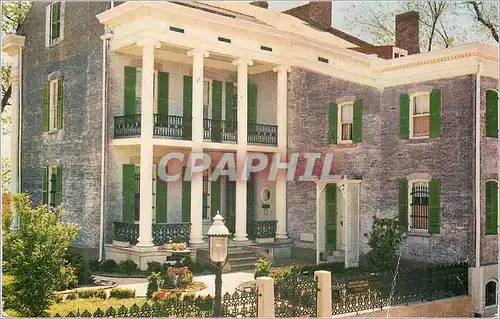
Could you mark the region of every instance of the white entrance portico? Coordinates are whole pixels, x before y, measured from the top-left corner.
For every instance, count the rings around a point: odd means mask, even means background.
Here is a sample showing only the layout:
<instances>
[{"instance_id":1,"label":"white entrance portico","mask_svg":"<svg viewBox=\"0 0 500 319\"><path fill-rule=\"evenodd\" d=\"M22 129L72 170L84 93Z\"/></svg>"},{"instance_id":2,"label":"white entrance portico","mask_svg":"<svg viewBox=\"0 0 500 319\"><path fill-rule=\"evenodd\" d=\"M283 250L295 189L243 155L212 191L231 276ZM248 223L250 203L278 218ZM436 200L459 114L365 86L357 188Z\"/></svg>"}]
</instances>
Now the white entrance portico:
<instances>
[{"instance_id":1,"label":"white entrance portico","mask_svg":"<svg viewBox=\"0 0 500 319\"><path fill-rule=\"evenodd\" d=\"M330 179L316 180L316 260L319 264L322 258L325 261L343 261L346 268L355 267L359 265L359 245L360 223L359 219L360 203L360 186L361 180L347 179L346 177L336 176Z\"/></svg>"}]
</instances>

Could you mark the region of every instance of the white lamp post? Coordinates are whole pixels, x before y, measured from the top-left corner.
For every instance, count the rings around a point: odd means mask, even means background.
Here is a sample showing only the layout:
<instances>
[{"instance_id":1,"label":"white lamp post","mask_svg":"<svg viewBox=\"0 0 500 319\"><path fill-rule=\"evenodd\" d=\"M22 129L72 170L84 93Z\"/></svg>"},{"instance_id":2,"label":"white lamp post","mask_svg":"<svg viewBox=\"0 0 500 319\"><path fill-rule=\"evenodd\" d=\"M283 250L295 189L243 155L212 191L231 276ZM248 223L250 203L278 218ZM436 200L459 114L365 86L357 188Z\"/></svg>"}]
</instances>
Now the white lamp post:
<instances>
[{"instance_id":1,"label":"white lamp post","mask_svg":"<svg viewBox=\"0 0 500 319\"><path fill-rule=\"evenodd\" d=\"M221 317L222 284L222 262L226 262L228 251L228 238L230 234L228 229L224 223L224 218L217 212L213 219L213 223L208 230L207 235L209 238L209 248L210 260L216 264L215 293L215 309L214 313L215 317Z\"/></svg>"}]
</instances>

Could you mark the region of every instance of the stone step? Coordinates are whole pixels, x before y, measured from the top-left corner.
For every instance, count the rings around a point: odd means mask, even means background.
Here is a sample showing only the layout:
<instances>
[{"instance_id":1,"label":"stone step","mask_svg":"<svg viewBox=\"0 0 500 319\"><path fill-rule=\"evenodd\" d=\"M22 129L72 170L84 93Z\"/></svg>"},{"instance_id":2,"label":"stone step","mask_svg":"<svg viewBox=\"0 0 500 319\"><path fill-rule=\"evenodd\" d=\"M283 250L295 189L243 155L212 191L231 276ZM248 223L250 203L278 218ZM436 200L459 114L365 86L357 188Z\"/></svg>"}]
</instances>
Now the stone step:
<instances>
[{"instance_id":1,"label":"stone step","mask_svg":"<svg viewBox=\"0 0 500 319\"><path fill-rule=\"evenodd\" d=\"M253 257L249 257L247 258L229 258L228 261L232 268L232 266L234 266L246 264L250 264L255 265L255 264L258 260L257 258Z\"/></svg>"},{"instance_id":2,"label":"stone step","mask_svg":"<svg viewBox=\"0 0 500 319\"><path fill-rule=\"evenodd\" d=\"M245 263L247 264L231 265L230 264L231 270L229 271L233 272L246 271L253 271L255 268L255 264L253 263Z\"/></svg>"},{"instance_id":3,"label":"stone step","mask_svg":"<svg viewBox=\"0 0 500 319\"><path fill-rule=\"evenodd\" d=\"M228 257L229 259L234 258L242 258L249 257L258 258L255 252L251 251L247 251L241 250L242 251L238 251L228 252Z\"/></svg>"}]
</instances>

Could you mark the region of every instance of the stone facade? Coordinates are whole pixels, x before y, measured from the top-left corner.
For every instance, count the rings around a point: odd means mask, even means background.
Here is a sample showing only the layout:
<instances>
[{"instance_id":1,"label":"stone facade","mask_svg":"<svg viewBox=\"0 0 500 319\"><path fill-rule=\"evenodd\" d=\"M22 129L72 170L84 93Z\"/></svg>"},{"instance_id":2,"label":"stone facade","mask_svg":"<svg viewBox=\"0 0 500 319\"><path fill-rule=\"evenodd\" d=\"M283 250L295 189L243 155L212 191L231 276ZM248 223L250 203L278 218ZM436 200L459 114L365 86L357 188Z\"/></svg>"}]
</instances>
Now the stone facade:
<instances>
[{"instance_id":1,"label":"stone facade","mask_svg":"<svg viewBox=\"0 0 500 319\"><path fill-rule=\"evenodd\" d=\"M52 47L45 47L45 10L49 3L33 2L31 10L24 24L22 33L27 37L23 57L23 94L21 163L22 167L21 190L30 194L34 203L42 202L42 182L43 170L47 165L58 164L62 166L63 178L63 200L66 212L65 220L80 224L80 230L74 243L75 247L97 251L99 240L99 215L101 143L101 96L102 74L102 42L100 37L104 32L104 28L94 16L105 10L108 4L95 2L81 3L65 2L64 7L64 40ZM53 133L44 133L42 128L43 108L43 89L49 74L59 71L64 80L63 129Z\"/></svg>"},{"instance_id":2,"label":"stone facade","mask_svg":"<svg viewBox=\"0 0 500 319\"><path fill-rule=\"evenodd\" d=\"M397 216L398 188L397 179L410 179L411 174L420 173L441 181L441 226L439 234L419 234L409 231L404 250L404 257L433 262L447 262L472 261L474 257L474 132L475 79L473 75L387 88L382 91L314 73L295 67L289 77L288 126L288 141L289 151L333 152L334 156L334 175L345 175L349 178L361 178L360 227L361 253L368 251L365 234L370 232L373 215L388 217ZM405 140L399 138L399 96L423 87L441 89L441 138ZM328 131L328 104L345 95L350 95L363 100L363 143L351 145L329 145L327 141ZM300 233L316 234L316 186L314 182L296 182L288 183L288 201L287 206L288 230L295 246L315 249L315 243L300 242ZM483 140L482 179L496 178L496 139ZM496 247L496 236L487 236L483 241L483 262L492 262L497 258L492 252ZM484 90L495 86L494 80L485 78L482 93L484 99ZM484 220L484 186L482 186L482 214ZM484 137L484 100L482 104Z\"/></svg>"}]
</instances>

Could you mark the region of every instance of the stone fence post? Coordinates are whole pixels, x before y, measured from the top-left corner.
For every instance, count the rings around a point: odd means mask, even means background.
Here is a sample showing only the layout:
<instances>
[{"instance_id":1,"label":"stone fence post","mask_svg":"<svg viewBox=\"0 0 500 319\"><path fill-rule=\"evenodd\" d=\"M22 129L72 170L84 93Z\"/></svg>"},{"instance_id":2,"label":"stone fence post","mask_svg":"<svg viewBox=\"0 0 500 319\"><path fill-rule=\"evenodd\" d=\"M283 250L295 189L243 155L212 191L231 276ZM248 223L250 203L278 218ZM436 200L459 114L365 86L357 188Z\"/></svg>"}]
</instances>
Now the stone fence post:
<instances>
[{"instance_id":1,"label":"stone fence post","mask_svg":"<svg viewBox=\"0 0 500 319\"><path fill-rule=\"evenodd\" d=\"M274 300L274 282L273 278L267 277L258 277L256 280L256 286L258 290L257 303L257 317L275 317Z\"/></svg>"},{"instance_id":2,"label":"stone fence post","mask_svg":"<svg viewBox=\"0 0 500 319\"><path fill-rule=\"evenodd\" d=\"M326 317L332 317L332 302L331 279L331 273L328 271L314 271L314 277L318 282L317 305L317 318Z\"/></svg>"}]
</instances>

